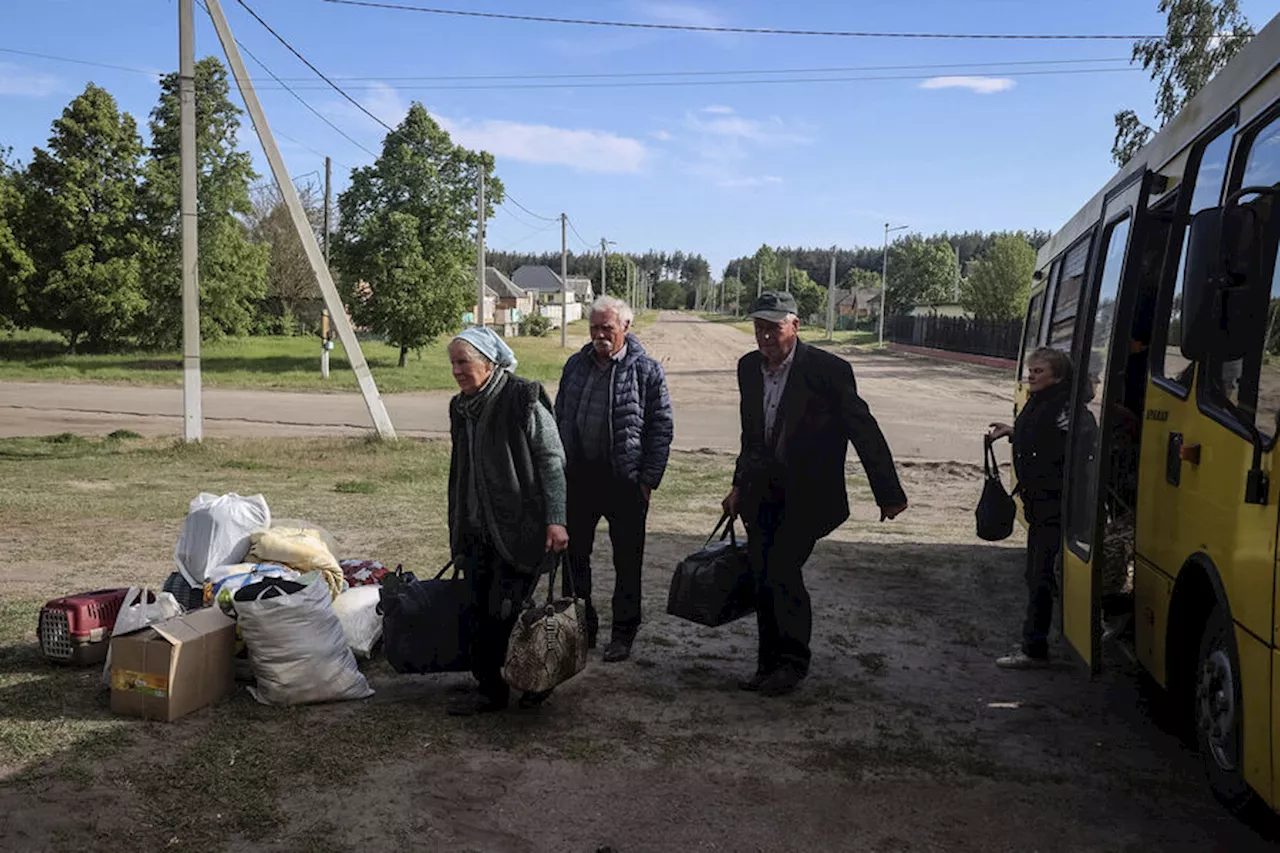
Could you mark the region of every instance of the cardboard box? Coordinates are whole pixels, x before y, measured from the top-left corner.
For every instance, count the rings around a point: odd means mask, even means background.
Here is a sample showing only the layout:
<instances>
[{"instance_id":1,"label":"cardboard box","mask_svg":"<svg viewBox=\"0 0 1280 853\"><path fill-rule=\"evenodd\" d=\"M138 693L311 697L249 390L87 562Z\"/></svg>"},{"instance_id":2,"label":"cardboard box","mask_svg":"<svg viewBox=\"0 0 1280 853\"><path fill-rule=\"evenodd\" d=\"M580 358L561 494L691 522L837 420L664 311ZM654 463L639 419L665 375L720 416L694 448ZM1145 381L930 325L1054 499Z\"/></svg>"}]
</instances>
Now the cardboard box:
<instances>
[{"instance_id":1,"label":"cardboard box","mask_svg":"<svg viewBox=\"0 0 1280 853\"><path fill-rule=\"evenodd\" d=\"M216 608L205 608L111 639L111 710L119 714L163 721L171 721L223 698L234 691L235 621Z\"/></svg>"}]
</instances>

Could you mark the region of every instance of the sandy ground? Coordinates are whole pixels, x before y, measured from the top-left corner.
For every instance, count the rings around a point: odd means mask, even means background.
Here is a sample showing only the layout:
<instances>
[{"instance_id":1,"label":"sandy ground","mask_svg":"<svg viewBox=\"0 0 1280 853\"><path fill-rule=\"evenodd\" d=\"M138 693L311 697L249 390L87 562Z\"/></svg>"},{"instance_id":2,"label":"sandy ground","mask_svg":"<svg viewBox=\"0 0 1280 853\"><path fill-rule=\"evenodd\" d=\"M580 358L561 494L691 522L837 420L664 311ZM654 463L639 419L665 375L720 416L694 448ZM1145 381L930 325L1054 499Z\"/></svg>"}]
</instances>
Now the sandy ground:
<instances>
[{"instance_id":1,"label":"sandy ground","mask_svg":"<svg viewBox=\"0 0 1280 853\"><path fill-rule=\"evenodd\" d=\"M941 460L982 458L977 436L992 419L1008 420L1011 409L1011 380L1005 373L987 368L941 362L903 354L861 352L848 348L839 351L852 361L859 384L899 458ZM738 439L738 410L735 367L737 359L755 345L750 337L731 326L711 323L670 311L640 334L646 349L665 366L676 411L676 448L735 450ZM180 389L109 385L0 382L0 437L61 433L102 434L128 428L145 435L181 434L182 395ZM320 394L276 391L208 389L203 394L206 434L212 437L354 434L368 430L370 422L362 397L355 394ZM385 395L386 405L398 432L414 437L447 436L447 392Z\"/></svg>"},{"instance_id":2,"label":"sandy ground","mask_svg":"<svg viewBox=\"0 0 1280 853\"><path fill-rule=\"evenodd\" d=\"M629 663L605 666L598 658L540 709L460 722L443 714L444 703L468 682L464 676L397 677L381 662L366 667L378 695L364 703L286 711L258 707L245 694L171 725L142 725L120 755L83 742L0 785L0 851L82 850L106 842L121 850L340 851L789 851L1126 853L1270 850L1256 832L1225 812L1207 792L1196 756L1159 724L1148 682L1118 659L1093 681L1058 644L1059 662L1048 672L1012 673L996 670L991 659L1012 647L1024 602L1020 541L989 545L974 540L972 509L981 485L976 436L988 421L1008 414L1007 381L992 372L899 356L850 355L862 388L895 448L913 508L895 523L877 524L866 487L850 464L854 518L817 548L804 574L815 606L812 674L798 693L774 700L739 692L735 682L753 669L756 628L751 617L714 630L676 620L664 613L671 567L703 542L707 518L655 502L646 554L644 625ZM666 316L644 338L669 371L683 446L727 448L737 439L733 362L751 343L735 329ZM338 417L314 414L311 395L285 395L323 422L292 416L285 427L233 415L258 396L210 392L211 430L330 430ZM85 413L59 413L55 396L14 404L3 386L5 429L16 414L57 431L76 428ZM106 407L114 397L160 401L150 389L23 386L23 392L53 388L65 406ZM171 568L159 546L125 577L78 567L77 582L159 581ZM109 720L91 671L66 698L67 715ZM433 395L390 399L402 429L431 428ZM150 520L130 532L135 541L170 542L181 515ZM596 589L612 588L608 536L597 537ZM708 455L708 488L720 495L730 458ZM92 519L76 535L89 540L111 529L111 519ZM152 412L111 426L173 426ZM355 521L330 527L340 542L361 535ZM52 554L48 575L71 570L64 557ZM0 531L15 549L27 533ZM36 677L10 690L41 689ZM0 720L10 713L0 690Z\"/></svg>"}]
</instances>

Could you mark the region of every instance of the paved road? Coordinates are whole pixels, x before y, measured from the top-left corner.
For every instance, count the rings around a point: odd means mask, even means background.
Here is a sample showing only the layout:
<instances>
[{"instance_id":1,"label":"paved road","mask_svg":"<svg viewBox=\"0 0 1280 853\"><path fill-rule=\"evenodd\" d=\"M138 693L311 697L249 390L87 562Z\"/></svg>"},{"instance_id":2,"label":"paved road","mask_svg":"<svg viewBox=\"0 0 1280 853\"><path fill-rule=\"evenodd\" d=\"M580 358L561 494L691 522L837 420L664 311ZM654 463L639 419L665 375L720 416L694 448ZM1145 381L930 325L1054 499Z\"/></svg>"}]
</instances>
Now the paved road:
<instances>
[{"instance_id":1,"label":"paved road","mask_svg":"<svg viewBox=\"0 0 1280 853\"><path fill-rule=\"evenodd\" d=\"M939 362L900 354L869 354L849 350L841 353L851 360L862 392L884 429L898 458L978 461L981 452L977 437L991 419L1008 419L1010 408L1010 377L991 369ZM736 359L755 345L749 336L732 327L670 311L640 334L645 346L665 366L676 411L676 448L687 450L735 451L738 440L738 407L735 372ZM101 435L116 429L130 429L146 435L180 435L182 400L181 389L115 385L0 382L0 437L68 432ZM357 434L369 430L370 420L359 394L326 394L263 390L206 389L203 396L206 435L211 437ZM385 395L388 410L399 434L416 437L447 436L447 391Z\"/></svg>"}]
</instances>

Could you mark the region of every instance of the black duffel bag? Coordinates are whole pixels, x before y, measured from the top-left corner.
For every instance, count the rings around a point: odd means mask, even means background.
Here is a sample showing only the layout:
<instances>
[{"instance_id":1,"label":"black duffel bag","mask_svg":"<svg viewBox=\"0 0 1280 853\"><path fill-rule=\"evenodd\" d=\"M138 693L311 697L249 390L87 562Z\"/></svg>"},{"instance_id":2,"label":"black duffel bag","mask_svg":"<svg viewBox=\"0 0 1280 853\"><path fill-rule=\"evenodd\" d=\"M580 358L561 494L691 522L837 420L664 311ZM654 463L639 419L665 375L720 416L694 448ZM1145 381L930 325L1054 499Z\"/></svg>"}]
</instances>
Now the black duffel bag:
<instances>
[{"instance_id":1,"label":"black duffel bag","mask_svg":"<svg viewBox=\"0 0 1280 853\"><path fill-rule=\"evenodd\" d=\"M386 658L395 671L403 674L471 671L470 643L473 625L470 585L451 560L432 580L418 580L400 568L383 578L378 609L383 617L383 645ZM449 578L443 577L451 567L454 574Z\"/></svg>"},{"instance_id":2,"label":"black duffel bag","mask_svg":"<svg viewBox=\"0 0 1280 853\"><path fill-rule=\"evenodd\" d=\"M1002 483L992 441L989 437L984 437L984 484L982 494L975 512L977 537L987 541L999 541L1007 538L1012 534L1017 514L1017 508L1014 500L1005 489Z\"/></svg>"},{"instance_id":3,"label":"black duffel bag","mask_svg":"<svg viewBox=\"0 0 1280 853\"><path fill-rule=\"evenodd\" d=\"M705 547L679 563L671 581L667 610L669 614L700 624L712 627L723 625L753 613L756 608L756 582L750 564L746 542L737 539L733 518L726 514L717 524Z\"/></svg>"}]
</instances>

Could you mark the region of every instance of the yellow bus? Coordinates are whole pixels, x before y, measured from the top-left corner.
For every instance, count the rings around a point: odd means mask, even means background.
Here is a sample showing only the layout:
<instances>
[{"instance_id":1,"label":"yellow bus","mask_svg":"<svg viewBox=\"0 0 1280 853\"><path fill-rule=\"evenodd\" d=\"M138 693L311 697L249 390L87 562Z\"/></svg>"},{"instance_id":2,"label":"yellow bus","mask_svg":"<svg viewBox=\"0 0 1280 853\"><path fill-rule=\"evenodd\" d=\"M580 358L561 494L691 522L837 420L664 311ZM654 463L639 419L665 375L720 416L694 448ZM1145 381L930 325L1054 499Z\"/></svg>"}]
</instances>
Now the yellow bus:
<instances>
[{"instance_id":1,"label":"yellow bus","mask_svg":"<svg viewBox=\"0 0 1280 853\"><path fill-rule=\"evenodd\" d=\"M1039 251L1020 361L1041 345L1069 351L1076 369L1063 504L1061 623L1065 638L1096 675L1101 668L1104 633L1128 625L1120 639L1193 725L1212 790L1233 809L1258 798L1280 809L1280 587L1277 583L1280 476L1276 475L1280 418L1280 119L1280 20L1279 15ZM1027 399L1021 363L1016 401Z\"/></svg>"}]
</instances>

